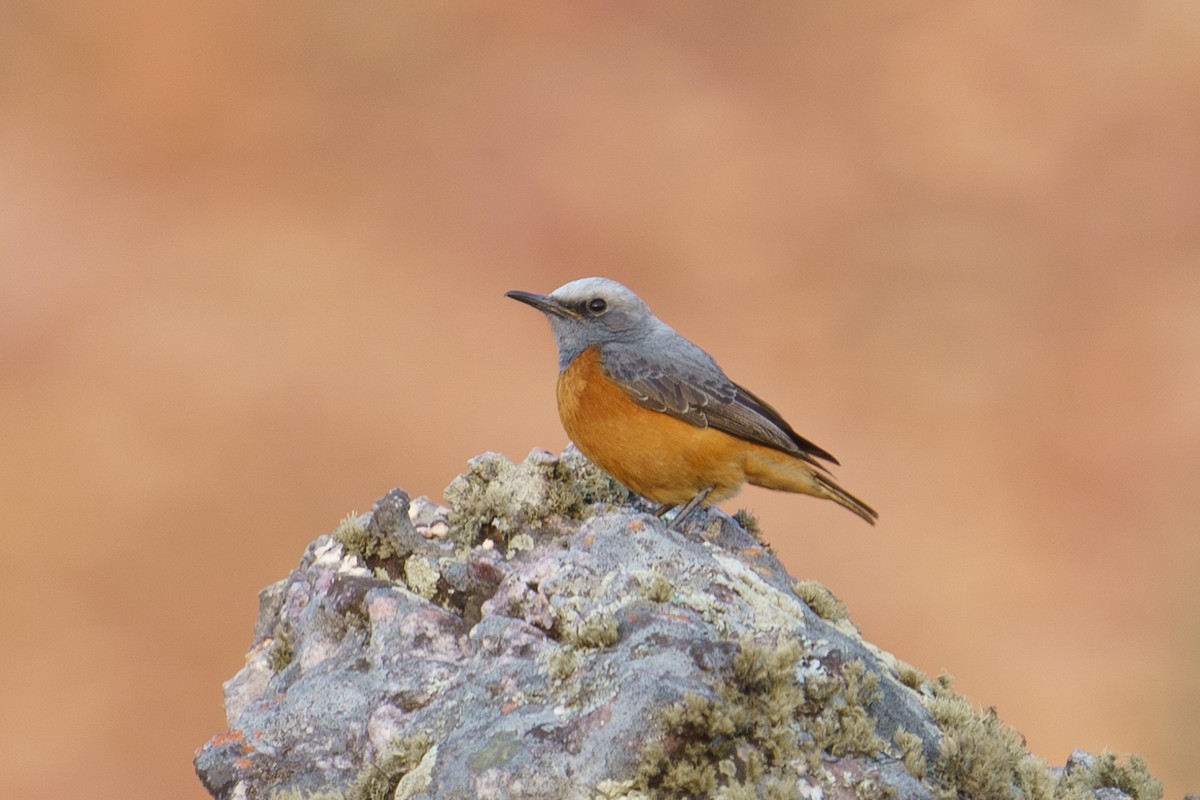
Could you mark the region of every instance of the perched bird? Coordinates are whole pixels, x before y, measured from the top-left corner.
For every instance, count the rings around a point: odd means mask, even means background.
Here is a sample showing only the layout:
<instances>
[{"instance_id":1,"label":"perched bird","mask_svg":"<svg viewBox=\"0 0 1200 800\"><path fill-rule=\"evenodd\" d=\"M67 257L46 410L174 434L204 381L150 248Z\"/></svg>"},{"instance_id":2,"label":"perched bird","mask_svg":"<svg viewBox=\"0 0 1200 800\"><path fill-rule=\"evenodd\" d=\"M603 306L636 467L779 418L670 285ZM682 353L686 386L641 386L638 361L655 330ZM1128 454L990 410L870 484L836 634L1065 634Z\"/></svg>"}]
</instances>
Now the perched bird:
<instances>
[{"instance_id":1,"label":"perched bird","mask_svg":"<svg viewBox=\"0 0 1200 800\"><path fill-rule=\"evenodd\" d=\"M558 408L566 433L585 456L635 492L660 505L659 516L678 505L683 506L670 525L677 528L699 503L715 503L733 496L745 482L775 490L803 493L832 500L874 525L877 512L838 486L818 459L837 464L834 456L802 437L767 403L728 378L710 355L657 318L637 295L621 284L608 278L594 277L571 281L547 296L514 290L505 295L538 309L547 316L559 351Z\"/></svg>"}]
</instances>

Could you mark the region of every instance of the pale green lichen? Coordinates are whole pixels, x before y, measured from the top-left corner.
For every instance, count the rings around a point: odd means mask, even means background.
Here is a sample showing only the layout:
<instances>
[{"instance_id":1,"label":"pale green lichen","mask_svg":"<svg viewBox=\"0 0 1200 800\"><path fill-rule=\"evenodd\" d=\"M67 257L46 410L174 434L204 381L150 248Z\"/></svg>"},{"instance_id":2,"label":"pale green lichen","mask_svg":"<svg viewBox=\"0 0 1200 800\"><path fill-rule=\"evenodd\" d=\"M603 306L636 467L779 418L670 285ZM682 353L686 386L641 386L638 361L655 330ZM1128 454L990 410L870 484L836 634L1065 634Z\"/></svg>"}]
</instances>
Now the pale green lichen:
<instances>
[{"instance_id":1,"label":"pale green lichen","mask_svg":"<svg viewBox=\"0 0 1200 800\"><path fill-rule=\"evenodd\" d=\"M345 800L346 796L341 792L327 792L323 791L314 793L306 793L298 789L292 788L287 789L273 791L269 796L269 800Z\"/></svg>"},{"instance_id":2,"label":"pale green lichen","mask_svg":"<svg viewBox=\"0 0 1200 800\"><path fill-rule=\"evenodd\" d=\"M908 773L919 780L924 779L928 770L928 766L923 747L923 743L919 736L900 727L894 734L893 739L900 753L901 760Z\"/></svg>"},{"instance_id":3,"label":"pale green lichen","mask_svg":"<svg viewBox=\"0 0 1200 800\"><path fill-rule=\"evenodd\" d=\"M349 606L345 611L343 615L343 620L348 630L354 630L360 632L365 636L367 641L369 641L371 633L370 615L368 610L365 606L364 602L359 602Z\"/></svg>"},{"instance_id":4,"label":"pale green lichen","mask_svg":"<svg viewBox=\"0 0 1200 800\"><path fill-rule=\"evenodd\" d=\"M431 560L419 555L412 555L405 561L404 570L405 580L414 593L427 600L432 600L436 594L441 576L435 565Z\"/></svg>"},{"instance_id":5,"label":"pale green lichen","mask_svg":"<svg viewBox=\"0 0 1200 800\"><path fill-rule=\"evenodd\" d=\"M523 533L510 537L508 550L505 554L506 559L511 559L522 551L526 551L531 550L534 546L534 540L530 535Z\"/></svg>"},{"instance_id":6,"label":"pale green lichen","mask_svg":"<svg viewBox=\"0 0 1200 800\"><path fill-rule=\"evenodd\" d=\"M755 785L771 786L773 793L786 782L782 780L799 750L795 718L804 698L794 670L802 652L799 643L789 638L774 644L760 643L748 638L741 641L721 682L712 695L688 692L682 701L658 711L654 724L662 733L643 749L637 775L637 787L658 796L691 796L752 797Z\"/></svg>"},{"instance_id":7,"label":"pale green lichen","mask_svg":"<svg viewBox=\"0 0 1200 800\"><path fill-rule=\"evenodd\" d=\"M352 511L340 520L333 534L334 539L345 546L347 542L361 536L366 533L366 528L361 521L360 516L356 511Z\"/></svg>"},{"instance_id":8,"label":"pale green lichen","mask_svg":"<svg viewBox=\"0 0 1200 800\"><path fill-rule=\"evenodd\" d=\"M736 511L733 517L736 522L756 539L763 543L761 527L756 516L745 508Z\"/></svg>"},{"instance_id":9,"label":"pale green lichen","mask_svg":"<svg viewBox=\"0 0 1200 800\"><path fill-rule=\"evenodd\" d=\"M1001 721L994 708L976 711L967 700L953 691L953 678L944 672L930 683L912 667L905 681L906 670L900 669L901 679L907 684L918 684L922 698L940 732L937 757L931 765L927 763L916 736L900 729L894 738L906 768L915 777L922 778L945 800L968 797L977 800L1094 800L1094 790L1107 787L1118 789L1136 800L1161 800L1162 786L1147 770L1144 760L1133 754L1122 763L1115 755L1083 756L1061 777L1040 760L1026 752L1023 736Z\"/></svg>"},{"instance_id":10,"label":"pale green lichen","mask_svg":"<svg viewBox=\"0 0 1200 800\"><path fill-rule=\"evenodd\" d=\"M1118 789L1136 800L1161 800L1163 793L1162 783L1151 775L1144 759L1137 755L1129 755L1123 761L1110 752L1086 758L1085 762L1075 766L1061 779L1054 800L1092 800L1094 790L1104 788Z\"/></svg>"},{"instance_id":11,"label":"pale green lichen","mask_svg":"<svg viewBox=\"0 0 1200 800\"><path fill-rule=\"evenodd\" d=\"M428 747L415 766L402 775L396 786L393 796L390 800L407 800L420 794L427 788L432 781L434 767L437 761L438 745L435 743Z\"/></svg>"},{"instance_id":12,"label":"pale green lichen","mask_svg":"<svg viewBox=\"0 0 1200 800\"><path fill-rule=\"evenodd\" d=\"M606 779L599 782L593 789L595 800L653 800L650 796L640 791L635 788L635 780L619 780Z\"/></svg>"},{"instance_id":13,"label":"pale green lichen","mask_svg":"<svg viewBox=\"0 0 1200 800\"><path fill-rule=\"evenodd\" d=\"M291 628L279 622L276 626L272 635L272 642L267 657L269 666L272 672L277 674L287 667L293 660L295 656L295 648L294 633Z\"/></svg>"},{"instance_id":14,"label":"pale green lichen","mask_svg":"<svg viewBox=\"0 0 1200 800\"><path fill-rule=\"evenodd\" d=\"M386 578L389 574L383 563L392 561L401 555L396 546L396 542L390 537L382 535L362 524L358 515L352 512L341 520L333 535L333 539L342 546L347 555L355 556L364 566L371 567Z\"/></svg>"},{"instance_id":15,"label":"pale green lichen","mask_svg":"<svg viewBox=\"0 0 1200 800\"><path fill-rule=\"evenodd\" d=\"M820 583L814 580L798 580L792 584L792 591L819 616L831 622L849 619L849 613L847 608L830 590Z\"/></svg>"},{"instance_id":16,"label":"pale green lichen","mask_svg":"<svg viewBox=\"0 0 1200 800\"><path fill-rule=\"evenodd\" d=\"M433 743L427 734L420 733L415 735L393 741L387 751L379 756L378 760L363 767L344 793L345 800L392 800L398 784L403 777L420 763Z\"/></svg>"},{"instance_id":17,"label":"pale green lichen","mask_svg":"<svg viewBox=\"0 0 1200 800\"><path fill-rule=\"evenodd\" d=\"M924 686L929 682L927 676L913 665L898 660L896 665L897 679L905 686L915 691L922 691Z\"/></svg>"},{"instance_id":18,"label":"pale green lichen","mask_svg":"<svg viewBox=\"0 0 1200 800\"><path fill-rule=\"evenodd\" d=\"M564 451L558 463L555 476L560 481L570 485L571 491L563 496L566 505L563 511L577 517L590 505L623 505L629 503L633 497L630 491L606 472L590 461L572 445Z\"/></svg>"},{"instance_id":19,"label":"pale green lichen","mask_svg":"<svg viewBox=\"0 0 1200 800\"><path fill-rule=\"evenodd\" d=\"M573 648L561 647L550 652L546 663L548 676L557 681L563 681L570 677L578 667L578 659Z\"/></svg>"},{"instance_id":20,"label":"pale green lichen","mask_svg":"<svg viewBox=\"0 0 1200 800\"><path fill-rule=\"evenodd\" d=\"M805 681L804 688L806 714L801 717L801 724L812 735L818 749L836 756L857 755L873 755L886 749L886 745L876 732L876 721L869 707L879 700L878 676L870 671L860 659L843 664L840 672L823 678L814 676Z\"/></svg>"},{"instance_id":21,"label":"pale green lichen","mask_svg":"<svg viewBox=\"0 0 1200 800\"><path fill-rule=\"evenodd\" d=\"M897 800L898 795L894 786L882 782L875 777L867 775L862 775L853 780L850 785L856 800Z\"/></svg>"},{"instance_id":22,"label":"pale green lichen","mask_svg":"<svg viewBox=\"0 0 1200 800\"><path fill-rule=\"evenodd\" d=\"M659 603L666 603L674 596L674 588L669 581L662 574L653 573L648 577L639 577L639 587L644 597L652 602Z\"/></svg>"},{"instance_id":23,"label":"pale green lichen","mask_svg":"<svg viewBox=\"0 0 1200 800\"><path fill-rule=\"evenodd\" d=\"M568 627L565 638L570 644L583 649L603 649L616 644L619 639L618 624L615 618L606 614L597 614L577 622Z\"/></svg>"},{"instance_id":24,"label":"pale green lichen","mask_svg":"<svg viewBox=\"0 0 1200 800\"><path fill-rule=\"evenodd\" d=\"M965 698L943 689L939 694L926 702L932 717L942 733L938 757L931 770L931 776L942 798L970 797L974 800L1012 800L1013 786L1025 797L1034 800L1049 800L1046 783L1037 775L1046 768L1026 753L1020 736L1000 720L993 708L977 714Z\"/></svg>"},{"instance_id":25,"label":"pale green lichen","mask_svg":"<svg viewBox=\"0 0 1200 800\"><path fill-rule=\"evenodd\" d=\"M451 509L448 520L451 526L467 533L469 541L493 537L501 544L507 544L509 537L526 528L538 529L548 520L556 518L580 519L591 506L599 504L623 504L630 500L629 491L589 462L578 452L570 449L558 459L545 452L534 451L518 466L499 454L488 453L472 459L466 472L458 476L444 491L444 496Z\"/></svg>"}]
</instances>

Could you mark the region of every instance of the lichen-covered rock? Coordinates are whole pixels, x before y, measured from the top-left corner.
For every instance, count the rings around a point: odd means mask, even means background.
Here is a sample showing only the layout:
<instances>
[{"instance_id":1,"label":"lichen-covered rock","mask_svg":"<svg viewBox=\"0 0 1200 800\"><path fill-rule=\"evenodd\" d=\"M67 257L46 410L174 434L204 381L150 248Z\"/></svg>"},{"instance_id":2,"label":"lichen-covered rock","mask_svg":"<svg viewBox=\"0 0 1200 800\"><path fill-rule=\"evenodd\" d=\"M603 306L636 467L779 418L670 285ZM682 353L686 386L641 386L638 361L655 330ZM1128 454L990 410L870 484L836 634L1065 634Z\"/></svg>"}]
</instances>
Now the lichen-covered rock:
<instances>
[{"instance_id":1,"label":"lichen-covered rock","mask_svg":"<svg viewBox=\"0 0 1200 800\"><path fill-rule=\"evenodd\" d=\"M519 466L493 454L478 457L447 491L450 509L393 489L366 515L344 519L335 532L313 541L290 577L264 590L247 664L225 687L228 729L196 754L197 773L213 797L245 800L472 798L980 798L1153 798L1161 792L1140 761L1076 755L1065 771L1052 771L1025 752L1018 737L991 712L979 714L942 679L933 681L862 640L838 599L814 581L796 581L743 524L713 508L697 512L682 532L672 531L571 449L561 459L537 450Z\"/></svg>"}]
</instances>

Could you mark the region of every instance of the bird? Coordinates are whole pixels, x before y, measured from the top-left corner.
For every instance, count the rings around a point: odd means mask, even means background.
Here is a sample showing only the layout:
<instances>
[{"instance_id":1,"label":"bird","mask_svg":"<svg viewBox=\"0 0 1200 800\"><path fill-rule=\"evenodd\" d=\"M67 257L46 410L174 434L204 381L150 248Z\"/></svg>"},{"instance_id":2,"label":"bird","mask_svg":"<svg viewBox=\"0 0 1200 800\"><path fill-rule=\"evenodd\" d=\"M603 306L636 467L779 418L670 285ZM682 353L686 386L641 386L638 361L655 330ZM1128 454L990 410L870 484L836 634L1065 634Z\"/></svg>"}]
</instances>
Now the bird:
<instances>
[{"instance_id":1,"label":"bird","mask_svg":"<svg viewBox=\"0 0 1200 800\"><path fill-rule=\"evenodd\" d=\"M832 454L796 433L771 405L727 376L712 356L654 315L643 300L621 283L601 276L574 280L545 295L515 289L505 295L545 313L558 349L557 404L561 422L569 438L587 458L636 493L659 505L655 512L660 517L680 506L667 528L676 530L698 505L716 503L734 496L744 483L832 500L873 525L879 514L836 483L823 462L839 465Z\"/></svg>"}]
</instances>

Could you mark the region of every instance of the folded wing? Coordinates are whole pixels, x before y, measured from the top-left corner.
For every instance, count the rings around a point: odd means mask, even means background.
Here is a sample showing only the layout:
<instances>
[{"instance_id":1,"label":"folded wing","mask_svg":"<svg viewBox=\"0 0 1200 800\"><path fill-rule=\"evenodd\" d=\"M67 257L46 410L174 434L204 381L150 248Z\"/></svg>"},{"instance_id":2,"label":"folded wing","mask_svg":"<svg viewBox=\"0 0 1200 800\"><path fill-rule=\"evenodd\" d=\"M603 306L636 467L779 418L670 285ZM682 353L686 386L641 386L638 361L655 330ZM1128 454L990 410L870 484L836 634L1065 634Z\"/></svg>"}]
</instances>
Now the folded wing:
<instances>
[{"instance_id":1,"label":"folded wing","mask_svg":"<svg viewBox=\"0 0 1200 800\"><path fill-rule=\"evenodd\" d=\"M676 338L668 355L643 345L636 350L619 345L608 345L600 351L605 372L641 406L665 413L699 427L712 427L743 439L791 454L820 469L825 469L816 459L839 463L831 454L796 433L774 408L751 392L730 380L710 357L695 345L680 347Z\"/></svg>"}]
</instances>

